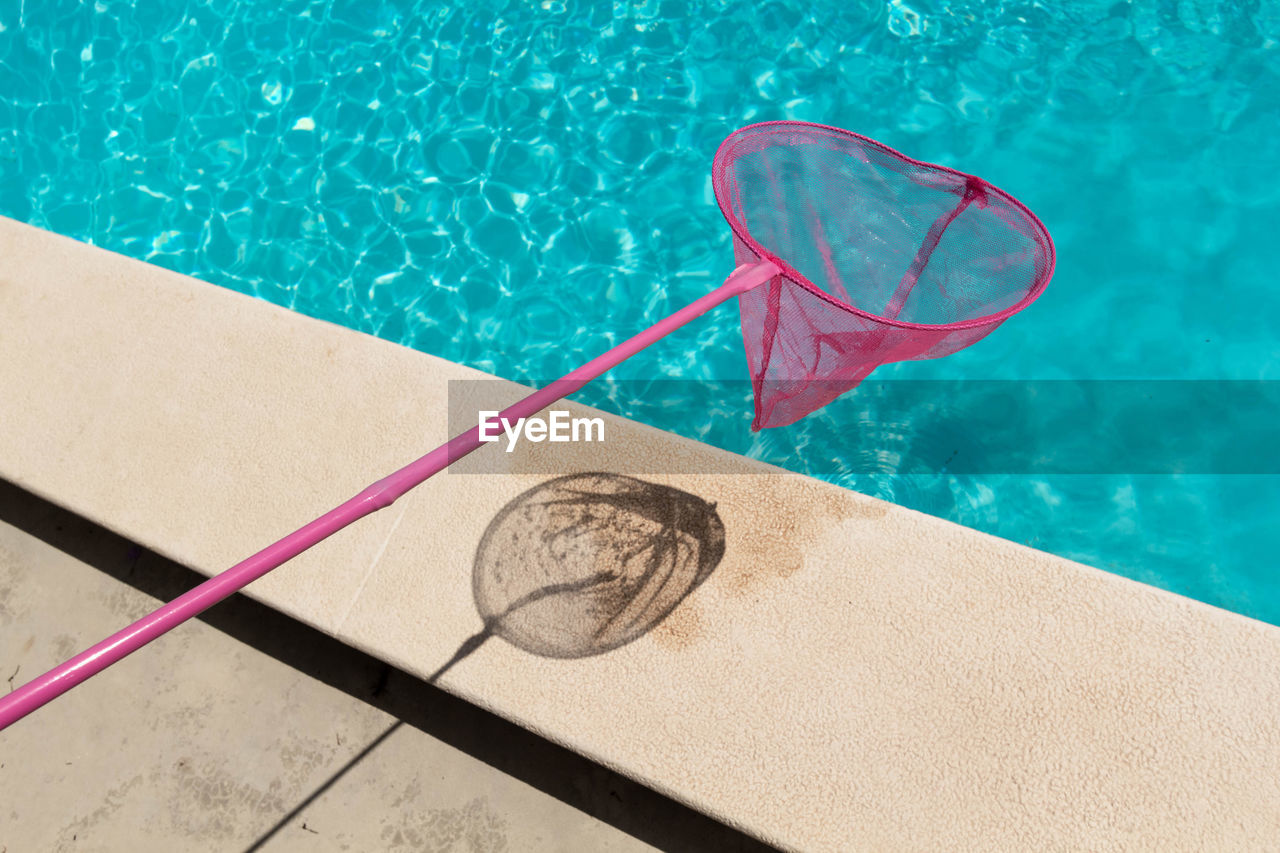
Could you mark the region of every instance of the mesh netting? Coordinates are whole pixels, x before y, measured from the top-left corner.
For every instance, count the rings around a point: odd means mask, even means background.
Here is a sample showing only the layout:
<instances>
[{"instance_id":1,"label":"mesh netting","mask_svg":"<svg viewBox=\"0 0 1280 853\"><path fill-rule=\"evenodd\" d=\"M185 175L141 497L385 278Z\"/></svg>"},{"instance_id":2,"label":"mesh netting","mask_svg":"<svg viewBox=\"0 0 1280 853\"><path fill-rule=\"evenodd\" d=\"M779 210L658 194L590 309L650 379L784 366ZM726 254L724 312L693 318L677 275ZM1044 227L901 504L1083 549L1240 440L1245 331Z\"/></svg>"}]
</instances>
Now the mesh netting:
<instances>
[{"instance_id":1,"label":"mesh netting","mask_svg":"<svg viewBox=\"0 0 1280 853\"><path fill-rule=\"evenodd\" d=\"M712 179L718 203L733 230L736 263L773 262L783 273L740 297L743 332L755 394L754 429L788 425L853 388L881 363L945 356L977 341L1038 296L1050 279L1054 264L1053 244L1040 221L1011 196L978 178L943 167L914 161L872 140L835 128L797 122L773 122L745 127L727 138L716 154Z\"/></svg>"}]
</instances>

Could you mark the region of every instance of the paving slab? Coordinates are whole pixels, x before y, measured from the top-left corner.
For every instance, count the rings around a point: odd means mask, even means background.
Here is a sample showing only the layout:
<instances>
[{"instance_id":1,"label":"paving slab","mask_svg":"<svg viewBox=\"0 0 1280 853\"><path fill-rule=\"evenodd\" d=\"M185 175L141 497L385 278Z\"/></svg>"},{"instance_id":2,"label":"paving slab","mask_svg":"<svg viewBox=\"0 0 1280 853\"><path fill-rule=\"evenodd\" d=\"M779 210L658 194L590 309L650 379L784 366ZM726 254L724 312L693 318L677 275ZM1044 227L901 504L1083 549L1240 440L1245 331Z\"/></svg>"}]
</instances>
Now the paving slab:
<instances>
[{"instance_id":1,"label":"paving slab","mask_svg":"<svg viewBox=\"0 0 1280 853\"><path fill-rule=\"evenodd\" d=\"M336 689L295 670L197 620L187 624L23 722L13 735L0 735L0 849L11 851L296 851L435 850L641 851L653 848ZM0 691L47 667L157 604L157 600L6 523L0 524Z\"/></svg>"}]
</instances>

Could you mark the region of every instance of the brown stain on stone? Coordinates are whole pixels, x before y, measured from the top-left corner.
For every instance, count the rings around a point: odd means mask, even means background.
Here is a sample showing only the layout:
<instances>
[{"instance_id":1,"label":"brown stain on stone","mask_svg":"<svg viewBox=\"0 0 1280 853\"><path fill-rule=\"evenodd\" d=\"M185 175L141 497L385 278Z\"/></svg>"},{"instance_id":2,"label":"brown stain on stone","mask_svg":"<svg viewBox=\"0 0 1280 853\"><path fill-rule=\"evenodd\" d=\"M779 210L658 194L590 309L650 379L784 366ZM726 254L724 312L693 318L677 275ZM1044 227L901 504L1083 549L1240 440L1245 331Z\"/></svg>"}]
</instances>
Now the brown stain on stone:
<instances>
[{"instance_id":1,"label":"brown stain on stone","mask_svg":"<svg viewBox=\"0 0 1280 853\"><path fill-rule=\"evenodd\" d=\"M688 483L673 482L714 503L725 524L727 544L724 558L707 582L720 584L731 596L744 596L762 584L787 577L802 569L805 554L831 526L853 519L872 523L887 516L891 506L866 496L796 475L768 474L712 477L695 487ZM703 639L709 627L696 589L650 632L653 641L665 650L680 653Z\"/></svg>"},{"instance_id":2,"label":"brown stain on stone","mask_svg":"<svg viewBox=\"0 0 1280 853\"><path fill-rule=\"evenodd\" d=\"M690 596L686 598L669 614L651 630L651 635L656 643L664 649L677 652L683 651L701 639L705 633L705 620L698 600L698 593L696 589Z\"/></svg>"},{"instance_id":3,"label":"brown stain on stone","mask_svg":"<svg viewBox=\"0 0 1280 853\"><path fill-rule=\"evenodd\" d=\"M831 526L849 520L873 522L888 514L889 505L859 494L795 475L778 474L724 478L714 498L725 524L727 541L725 558L713 578L731 595L745 595L761 584L788 577L802 568L805 554Z\"/></svg>"}]
</instances>

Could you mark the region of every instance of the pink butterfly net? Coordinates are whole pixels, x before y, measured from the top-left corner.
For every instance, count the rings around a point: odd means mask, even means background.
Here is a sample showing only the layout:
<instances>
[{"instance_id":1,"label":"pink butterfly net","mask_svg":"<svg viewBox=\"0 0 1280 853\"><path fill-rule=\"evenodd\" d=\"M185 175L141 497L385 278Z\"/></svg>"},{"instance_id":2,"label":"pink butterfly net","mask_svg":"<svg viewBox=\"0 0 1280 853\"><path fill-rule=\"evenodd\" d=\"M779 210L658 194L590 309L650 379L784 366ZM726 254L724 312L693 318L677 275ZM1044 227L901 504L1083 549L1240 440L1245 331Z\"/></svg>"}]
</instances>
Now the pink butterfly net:
<instances>
[{"instance_id":1,"label":"pink butterfly net","mask_svg":"<svg viewBox=\"0 0 1280 853\"><path fill-rule=\"evenodd\" d=\"M977 177L910 159L868 138L836 128L795 122L774 122L745 127L728 137L716 154L713 169L714 194L733 232L737 264L773 263L782 273L739 297L742 326L755 398L754 429L789 425L851 389L882 363L946 356L976 342L1038 297L1050 280L1054 265L1054 248L1044 225L1016 199Z\"/></svg>"}]
</instances>

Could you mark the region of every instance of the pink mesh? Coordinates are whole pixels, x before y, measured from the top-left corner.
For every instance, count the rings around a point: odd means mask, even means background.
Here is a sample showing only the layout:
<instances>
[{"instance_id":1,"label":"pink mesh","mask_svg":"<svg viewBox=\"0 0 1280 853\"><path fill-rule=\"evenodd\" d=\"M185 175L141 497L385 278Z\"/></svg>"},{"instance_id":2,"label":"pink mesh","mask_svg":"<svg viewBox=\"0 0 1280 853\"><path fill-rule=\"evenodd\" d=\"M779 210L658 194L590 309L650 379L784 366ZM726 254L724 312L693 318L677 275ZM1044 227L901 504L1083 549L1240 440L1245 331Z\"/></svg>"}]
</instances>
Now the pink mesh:
<instances>
[{"instance_id":1,"label":"pink mesh","mask_svg":"<svg viewBox=\"0 0 1280 853\"><path fill-rule=\"evenodd\" d=\"M1040 295L1052 276L1055 249L1043 224L1018 201L980 178L910 159L870 139L837 128L798 122L772 122L745 127L729 136L717 152L713 168L713 191L733 232L736 263L773 262L783 273L739 298L742 326L755 395L754 429L789 425L856 386L876 367L889 362L947 356L979 340Z\"/></svg>"}]
</instances>

